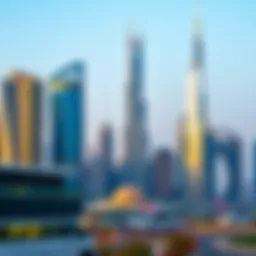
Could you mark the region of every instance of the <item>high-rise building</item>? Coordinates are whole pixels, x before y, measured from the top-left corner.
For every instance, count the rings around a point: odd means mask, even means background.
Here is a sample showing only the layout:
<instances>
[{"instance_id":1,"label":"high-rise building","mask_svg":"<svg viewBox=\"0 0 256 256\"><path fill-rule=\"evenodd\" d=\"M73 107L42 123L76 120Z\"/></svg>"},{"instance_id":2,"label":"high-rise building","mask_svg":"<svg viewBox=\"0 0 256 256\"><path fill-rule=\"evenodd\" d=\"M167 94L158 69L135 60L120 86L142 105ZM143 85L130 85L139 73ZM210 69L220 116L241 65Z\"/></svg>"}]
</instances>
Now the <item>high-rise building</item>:
<instances>
[{"instance_id":1,"label":"high-rise building","mask_svg":"<svg viewBox=\"0 0 256 256\"><path fill-rule=\"evenodd\" d=\"M100 134L100 154L99 158L102 175L103 182L102 186L104 191L104 195L109 195L112 191L113 186L112 182L113 167L113 131L110 125L104 125L101 127Z\"/></svg>"},{"instance_id":2,"label":"high-rise building","mask_svg":"<svg viewBox=\"0 0 256 256\"><path fill-rule=\"evenodd\" d=\"M103 125L101 128L100 133L100 156L102 163L106 166L111 166L113 163L113 132L111 126L107 125Z\"/></svg>"},{"instance_id":3,"label":"high-rise building","mask_svg":"<svg viewBox=\"0 0 256 256\"><path fill-rule=\"evenodd\" d=\"M157 151L155 156L154 157L151 176L153 197L157 198L162 200L170 198L171 194L171 183L172 161L172 155L169 149L162 149L158 151Z\"/></svg>"},{"instance_id":4,"label":"high-rise building","mask_svg":"<svg viewBox=\"0 0 256 256\"><path fill-rule=\"evenodd\" d=\"M66 66L65 66L53 75L51 85L52 124L52 160L55 165L70 166L77 166L82 164L84 151L84 137L85 131L84 120L85 116L84 107L84 82L85 70L83 62L73 62Z\"/></svg>"},{"instance_id":5,"label":"high-rise building","mask_svg":"<svg viewBox=\"0 0 256 256\"><path fill-rule=\"evenodd\" d=\"M210 201L214 200L217 196L217 181L216 162L220 159L224 160L225 165L225 169L221 170L226 172L228 178L227 183L224 190L225 191L223 196L227 202L232 203L237 203L240 198L241 194L241 179L242 157L241 152L242 144L240 139L236 136L232 134L220 133L209 131L207 135L205 150L206 150L205 155L204 194L207 200Z\"/></svg>"},{"instance_id":6,"label":"high-rise building","mask_svg":"<svg viewBox=\"0 0 256 256\"><path fill-rule=\"evenodd\" d=\"M146 144L147 140L146 133L146 106L144 96L144 52L142 40L133 36L128 38L128 72L126 84L126 102L125 147L125 162L129 164L132 168L128 171L133 171L133 176L136 181L139 182L142 173L141 171L142 167L145 162L147 145Z\"/></svg>"},{"instance_id":7,"label":"high-rise building","mask_svg":"<svg viewBox=\"0 0 256 256\"><path fill-rule=\"evenodd\" d=\"M204 180L203 184L204 188L203 187L204 195L205 199L209 202L211 202L216 198L217 192L216 183L217 185L217 178L216 163L217 159L215 158L220 154L217 154L219 150L218 147L219 142L217 137L213 130L208 130L205 137L205 142L204 151L205 149L204 156Z\"/></svg>"},{"instance_id":8,"label":"high-rise building","mask_svg":"<svg viewBox=\"0 0 256 256\"><path fill-rule=\"evenodd\" d=\"M24 72L14 72L4 80L2 91L3 102L1 114L2 128L4 134L1 146L2 148L2 163L10 163L24 165L31 165L40 163L42 142L41 134L42 104L42 90L40 82L37 78Z\"/></svg>"},{"instance_id":9,"label":"high-rise building","mask_svg":"<svg viewBox=\"0 0 256 256\"><path fill-rule=\"evenodd\" d=\"M189 173L190 184L193 191L197 191L201 190L203 169L204 149L205 129L207 125L207 102L205 90L204 75L204 44L202 36L201 25L199 21L197 21L193 24L192 47L192 60L189 72L187 88L187 92L185 118L183 125L185 139L184 140L185 145L184 148L184 162Z\"/></svg>"},{"instance_id":10,"label":"high-rise building","mask_svg":"<svg viewBox=\"0 0 256 256\"><path fill-rule=\"evenodd\" d=\"M256 143L254 140L252 151L252 164L253 180L252 189L253 197L254 201L256 198Z\"/></svg>"}]
</instances>

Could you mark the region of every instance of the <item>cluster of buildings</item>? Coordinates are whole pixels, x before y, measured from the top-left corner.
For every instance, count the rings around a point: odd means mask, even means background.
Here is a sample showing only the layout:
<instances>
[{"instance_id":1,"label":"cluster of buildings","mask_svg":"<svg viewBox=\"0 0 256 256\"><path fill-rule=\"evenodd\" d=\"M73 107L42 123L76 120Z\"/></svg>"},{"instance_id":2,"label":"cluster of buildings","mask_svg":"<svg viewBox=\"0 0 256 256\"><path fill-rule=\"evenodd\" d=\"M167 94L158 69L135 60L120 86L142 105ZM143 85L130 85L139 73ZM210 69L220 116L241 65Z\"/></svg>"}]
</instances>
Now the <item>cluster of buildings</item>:
<instances>
[{"instance_id":1,"label":"cluster of buildings","mask_svg":"<svg viewBox=\"0 0 256 256\"><path fill-rule=\"evenodd\" d=\"M230 204L235 205L242 199L242 145L241 138L232 131L223 131L211 125L208 114L208 99L205 63L205 45L200 21L196 20L193 24L193 30L191 42L192 48L192 54L191 63L189 67L184 111L178 124L177 141L177 147L175 151L168 148L161 148L152 155L148 156L147 115L147 107L144 96L143 49L142 41L137 38L131 38L128 42L128 77L126 85L126 105L125 155L123 165L115 172L104 172L104 165L99 170L98 177L103 177L104 183L98 183L99 187L109 187L108 192L115 190L117 185L130 184L142 191L149 198L160 201L189 199L190 203L195 201L214 203L220 199L218 193L218 183L216 170L219 159L225 163L225 171L228 177L228 182L224 194L220 197ZM99 197L104 195L102 190ZM96 185L92 185L96 190Z\"/></svg>"},{"instance_id":2,"label":"cluster of buildings","mask_svg":"<svg viewBox=\"0 0 256 256\"><path fill-rule=\"evenodd\" d=\"M224 134L213 128L209 125L206 79L204 41L200 22L196 21L193 25L192 44L192 58L188 73L186 106L179 124L177 138L178 146L175 152L167 148L160 149L152 156L148 155L147 106L144 96L144 51L143 42L140 38L133 36L128 38L127 45L128 56L127 61L127 78L125 86L125 93L126 97L125 108L124 150L125 154L122 165L117 167L114 163L114 133L111 125L102 126L99 137L100 151L96 159L85 162L86 150L86 77L86 69L83 62L77 61L63 67L55 72L47 86L42 86L42 81L37 77L22 71L17 71L6 77L3 82L1 97L0 122L0 160L3 165L15 165L30 166L43 164L43 140L48 142L47 151L49 155L51 165L66 168L72 168L80 170L85 184L85 194L89 199L101 198L110 194L119 187L128 183L139 188L146 196L160 200L166 200L182 198L187 194L195 198L210 200L216 199L216 159L222 157L226 163L229 182L225 197L231 203L238 201L241 194L241 139L235 134L228 132Z\"/></svg>"},{"instance_id":3,"label":"cluster of buildings","mask_svg":"<svg viewBox=\"0 0 256 256\"><path fill-rule=\"evenodd\" d=\"M55 165L67 166L78 165L82 164L83 155L84 114L83 112L84 66L82 62L75 62L61 69L53 75L49 86L43 86L42 82L38 77L22 71L16 71L6 76L2 84L1 93L1 108L0 119L1 129L0 160L3 165L28 166L37 166L43 164L43 152L45 136L51 140L50 147L51 162Z\"/></svg>"}]
</instances>

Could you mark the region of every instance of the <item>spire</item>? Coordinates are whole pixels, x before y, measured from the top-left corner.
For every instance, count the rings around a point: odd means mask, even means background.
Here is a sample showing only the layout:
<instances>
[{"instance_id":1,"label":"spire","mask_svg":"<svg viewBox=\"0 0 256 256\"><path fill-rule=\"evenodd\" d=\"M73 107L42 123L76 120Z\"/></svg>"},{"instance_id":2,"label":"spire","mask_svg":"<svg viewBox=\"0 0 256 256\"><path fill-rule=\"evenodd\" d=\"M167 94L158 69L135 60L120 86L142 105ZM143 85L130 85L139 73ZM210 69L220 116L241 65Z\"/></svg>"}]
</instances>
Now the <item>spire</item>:
<instances>
[{"instance_id":1,"label":"spire","mask_svg":"<svg viewBox=\"0 0 256 256\"><path fill-rule=\"evenodd\" d=\"M201 37L202 33L202 25L201 20L198 16L197 18L193 20L192 27L192 32L194 37Z\"/></svg>"},{"instance_id":2,"label":"spire","mask_svg":"<svg viewBox=\"0 0 256 256\"><path fill-rule=\"evenodd\" d=\"M192 25L192 68L203 68L204 62L204 51L203 36L201 19L197 17L193 22Z\"/></svg>"}]
</instances>

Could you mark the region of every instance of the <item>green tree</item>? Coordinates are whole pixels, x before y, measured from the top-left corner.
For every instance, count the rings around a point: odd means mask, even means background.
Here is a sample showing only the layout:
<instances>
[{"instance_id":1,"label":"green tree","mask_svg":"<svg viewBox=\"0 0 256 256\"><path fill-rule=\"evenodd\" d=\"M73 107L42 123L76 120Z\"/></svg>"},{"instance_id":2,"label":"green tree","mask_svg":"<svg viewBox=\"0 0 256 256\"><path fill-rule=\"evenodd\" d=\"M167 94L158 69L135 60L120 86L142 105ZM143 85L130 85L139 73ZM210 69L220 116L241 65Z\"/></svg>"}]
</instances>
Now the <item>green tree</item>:
<instances>
[{"instance_id":1,"label":"green tree","mask_svg":"<svg viewBox=\"0 0 256 256\"><path fill-rule=\"evenodd\" d=\"M122 248L118 255L127 256L150 256L151 254L151 250L148 244L144 242L133 242L127 245Z\"/></svg>"}]
</instances>

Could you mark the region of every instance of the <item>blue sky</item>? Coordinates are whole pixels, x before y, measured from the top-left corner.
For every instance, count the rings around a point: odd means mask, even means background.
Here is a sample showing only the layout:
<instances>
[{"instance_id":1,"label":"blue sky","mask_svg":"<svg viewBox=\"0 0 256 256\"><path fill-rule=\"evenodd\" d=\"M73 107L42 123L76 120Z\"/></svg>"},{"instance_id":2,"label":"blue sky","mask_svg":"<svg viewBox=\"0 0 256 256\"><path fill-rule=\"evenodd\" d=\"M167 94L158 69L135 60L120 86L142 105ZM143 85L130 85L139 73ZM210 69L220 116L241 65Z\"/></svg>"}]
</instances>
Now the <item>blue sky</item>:
<instances>
[{"instance_id":1,"label":"blue sky","mask_svg":"<svg viewBox=\"0 0 256 256\"><path fill-rule=\"evenodd\" d=\"M213 125L235 130L246 140L248 150L248 141L255 137L256 119L256 79L255 75L256 59L256 36L255 32L256 18L256 4L254 0L214 0L210 1L146 0L43 0L9 0L0 2L0 29L1 33L0 62L0 76L4 75L7 71L17 67L32 71L45 79L62 64L76 58L81 58L85 60L88 66L88 76L87 80L88 92L88 138L90 146L95 145L99 126L106 121L112 121L117 135L118 153L121 146L122 130L124 118L125 39L127 32L134 32L142 35L145 39L146 57L145 61L146 75L146 94L149 105L149 127L153 146L173 146L175 142L176 121L183 109L184 104L185 84L190 55L190 25L196 11L199 6L204 20L206 47L206 72L210 101L210 120Z\"/></svg>"}]
</instances>

